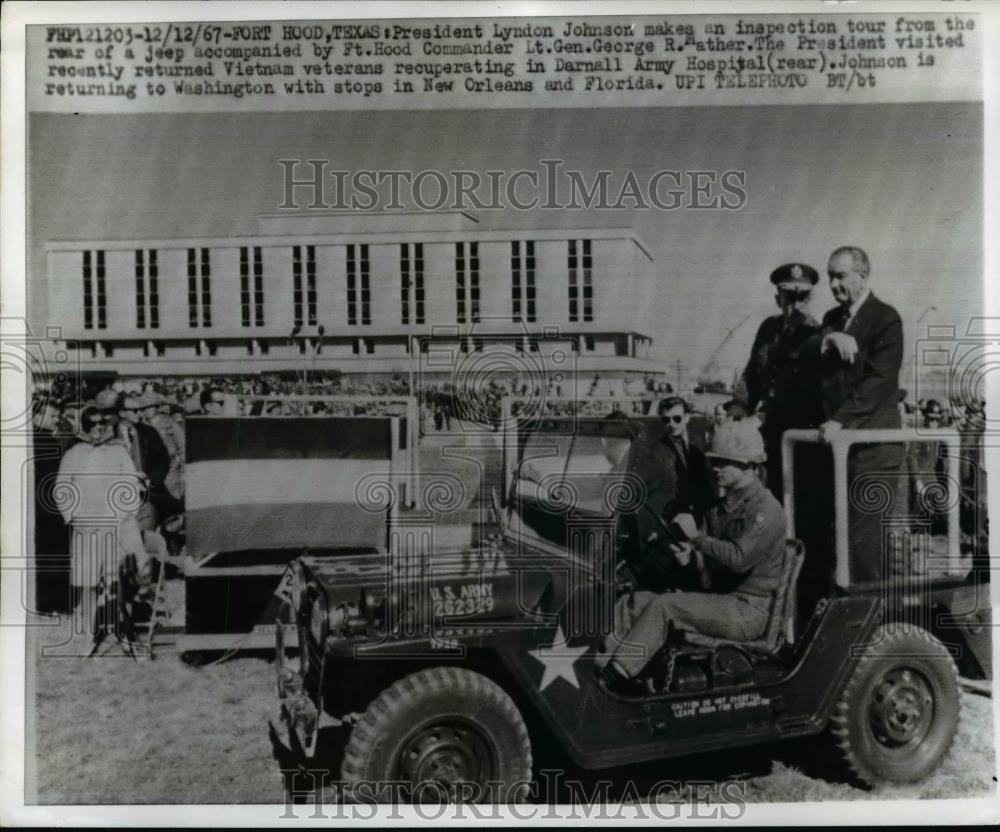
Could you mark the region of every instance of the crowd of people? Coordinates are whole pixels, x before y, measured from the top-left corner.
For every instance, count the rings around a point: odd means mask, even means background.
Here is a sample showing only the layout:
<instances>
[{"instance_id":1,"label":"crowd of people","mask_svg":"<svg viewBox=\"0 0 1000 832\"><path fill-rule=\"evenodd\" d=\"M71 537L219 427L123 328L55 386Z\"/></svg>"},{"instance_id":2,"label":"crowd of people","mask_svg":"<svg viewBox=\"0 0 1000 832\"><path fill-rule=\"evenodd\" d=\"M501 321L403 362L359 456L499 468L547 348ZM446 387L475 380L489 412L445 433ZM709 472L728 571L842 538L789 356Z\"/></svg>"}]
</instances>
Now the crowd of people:
<instances>
[{"instance_id":1,"label":"crowd of people","mask_svg":"<svg viewBox=\"0 0 1000 832\"><path fill-rule=\"evenodd\" d=\"M202 395L210 386L224 396L226 415L324 416L347 415L376 415L399 412L398 404L411 393L409 380L399 373L383 380L366 380L344 376L304 379L280 374L264 374L250 377L176 377L116 379L112 381L85 379L77 384L56 382L38 398L56 410L57 432L73 436L79 428L78 420L81 409L105 389L124 395L156 397L161 414L182 423L184 416L203 414ZM413 390L423 410L422 416L438 430L445 430L455 418L497 425L501 416L502 399L508 397L515 398L515 414L542 402L545 416L576 412L580 402L585 403L583 412L606 413L608 404L591 404L596 400L617 399L611 407L631 407L627 399L641 397L659 398L672 392L672 385L650 374L641 377L604 377L595 375L591 381L534 378L515 375L416 383Z\"/></svg>"}]
</instances>

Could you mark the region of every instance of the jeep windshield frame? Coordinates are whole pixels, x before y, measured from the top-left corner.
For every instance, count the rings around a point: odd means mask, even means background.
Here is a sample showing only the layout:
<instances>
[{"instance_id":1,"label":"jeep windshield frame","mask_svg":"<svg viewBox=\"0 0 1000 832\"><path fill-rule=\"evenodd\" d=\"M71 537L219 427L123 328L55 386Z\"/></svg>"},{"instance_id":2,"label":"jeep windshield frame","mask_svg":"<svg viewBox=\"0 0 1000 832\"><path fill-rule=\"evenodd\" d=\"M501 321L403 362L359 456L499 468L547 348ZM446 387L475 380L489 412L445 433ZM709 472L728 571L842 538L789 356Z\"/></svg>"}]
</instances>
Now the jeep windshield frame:
<instances>
[{"instance_id":1,"label":"jeep windshield frame","mask_svg":"<svg viewBox=\"0 0 1000 832\"><path fill-rule=\"evenodd\" d=\"M597 554L614 554L615 533L620 505L642 488L632 470L638 429L624 420L551 418L522 423L516 434L516 446L505 449L512 456L506 498L505 538L515 547L524 546L573 561L587 570L599 568L585 550L592 549L594 541L608 541Z\"/></svg>"}]
</instances>

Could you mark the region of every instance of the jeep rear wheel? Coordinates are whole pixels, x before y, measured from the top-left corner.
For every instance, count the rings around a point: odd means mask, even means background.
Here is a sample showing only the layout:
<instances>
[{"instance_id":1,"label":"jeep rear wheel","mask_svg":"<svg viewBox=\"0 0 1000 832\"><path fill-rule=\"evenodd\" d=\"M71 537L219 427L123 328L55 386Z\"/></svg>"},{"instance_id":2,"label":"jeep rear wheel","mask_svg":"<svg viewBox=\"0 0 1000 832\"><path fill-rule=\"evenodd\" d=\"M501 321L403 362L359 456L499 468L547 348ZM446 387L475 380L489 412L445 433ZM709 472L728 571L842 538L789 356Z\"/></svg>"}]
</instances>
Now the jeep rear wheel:
<instances>
[{"instance_id":1,"label":"jeep rear wheel","mask_svg":"<svg viewBox=\"0 0 1000 832\"><path fill-rule=\"evenodd\" d=\"M430 801L463 802L518 802L524 799L531 776L531 749L527 731L519 711L507 693L490 679L467 669L435 667L409 675L386 689L370 704L353 729L345 750L341 773L344 780L358 789L361 784L379 802L398 798L385 790L384 783L402 784L401 799L422 802Z\"/></svg>"},{"instance_id":2,"label":"jeep rear wheel","mask_svg":"<svg viewBox=\"0 0 1000 832\"><path fill-rule=\"evenodd\" d=\"M840 698L831 721L831 731L845 763L854 776L871 786L885 782L913 782L925 778L936 768L948 752L956 734L960 708L960 695L956 665L942 643L921 628L882 627L875 633L873 641L857 664Z\"/></svg>"}]
</instances>

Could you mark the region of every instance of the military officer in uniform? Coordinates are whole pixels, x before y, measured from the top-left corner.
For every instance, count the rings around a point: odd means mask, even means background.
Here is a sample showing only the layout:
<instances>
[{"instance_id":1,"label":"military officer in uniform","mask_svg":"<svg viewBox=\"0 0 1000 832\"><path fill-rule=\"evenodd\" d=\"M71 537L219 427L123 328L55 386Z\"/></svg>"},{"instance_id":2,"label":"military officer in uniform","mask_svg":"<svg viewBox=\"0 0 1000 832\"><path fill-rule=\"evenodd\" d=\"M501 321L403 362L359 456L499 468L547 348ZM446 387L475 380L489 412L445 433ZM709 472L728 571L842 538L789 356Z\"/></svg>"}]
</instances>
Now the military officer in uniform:
<instances>
[{"instance_id":1,"label":"military officer in uniform","mask_svg":"<svg viewBox=\"0 0 1000 832\"><path fill-rule=\"evenodd\" d=\"M762 431L767 455L766 478L768 487L780 502L783 495L781 437L785 430L796 428L816 428L823 419L813 375L807 371L799 356L799 351L804 342L819 331L819 325L810 315L807 308L812 289L820 277L815 269L805 264L788 263L771 272L770 281L776 288L775 300L782 312L764 320L758 330L744 374L749 413L760 412L763 419Z\"/></svg>"},{"instance_id":2,"label":"military officer in uniform","mask_svg":"<svg viewBox=\"0 0 1000 832\"><path fill-rule=\"evenodd\" d=\"M682 514L673 519L688 541L672 546L673 556L684 566L694 561L705 576L706 592L636 593L633 599L623 598L616 609L615 641L602 671L610 687L627 687L639 677L649 660L666 641L672 627L733 640L753 640L765 631L775 592L780 591L785 553L786 525L782 507L760 481L755 468L766 459L761 435L751 422L733 422L720 426L713 439L709 458L723 498L707 515L705 529L700 529L691 514Z\"/></svg>"}]
</instances>

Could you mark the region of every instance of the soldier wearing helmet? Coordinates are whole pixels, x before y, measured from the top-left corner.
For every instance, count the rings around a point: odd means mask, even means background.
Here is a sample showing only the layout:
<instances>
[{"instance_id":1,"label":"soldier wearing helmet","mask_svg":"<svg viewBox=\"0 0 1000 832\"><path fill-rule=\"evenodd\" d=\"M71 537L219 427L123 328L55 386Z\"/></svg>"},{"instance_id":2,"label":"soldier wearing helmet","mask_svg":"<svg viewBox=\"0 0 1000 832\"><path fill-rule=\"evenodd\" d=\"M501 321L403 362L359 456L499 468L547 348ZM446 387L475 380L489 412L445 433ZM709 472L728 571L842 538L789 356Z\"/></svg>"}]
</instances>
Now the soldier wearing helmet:
<instances>
[{"instance_id":1,"label":"soldier wearing helmet","mask_svg":"<svg viewBox=\"0 0 1000 832\"><path fill-rule=\"evenodd\" d=\"M628 599L620 600L616 616L616 639L603 672L610 686L627 686L640 676L647 663L666 641L672 627L730 640L750 640L760 637L765 630L775 593L780 589L787 528L782 507L760 481L756 469L766 461L762 437L753 422L745 421L722 424L714 435L708 458L723 498L708 512L703 530L689 513L676 516L674 522L687 541L672 546L672 553L683 566L694 560L703 571L705 592L636 593L630 607Z\"/></svg>"}]
</instances>

